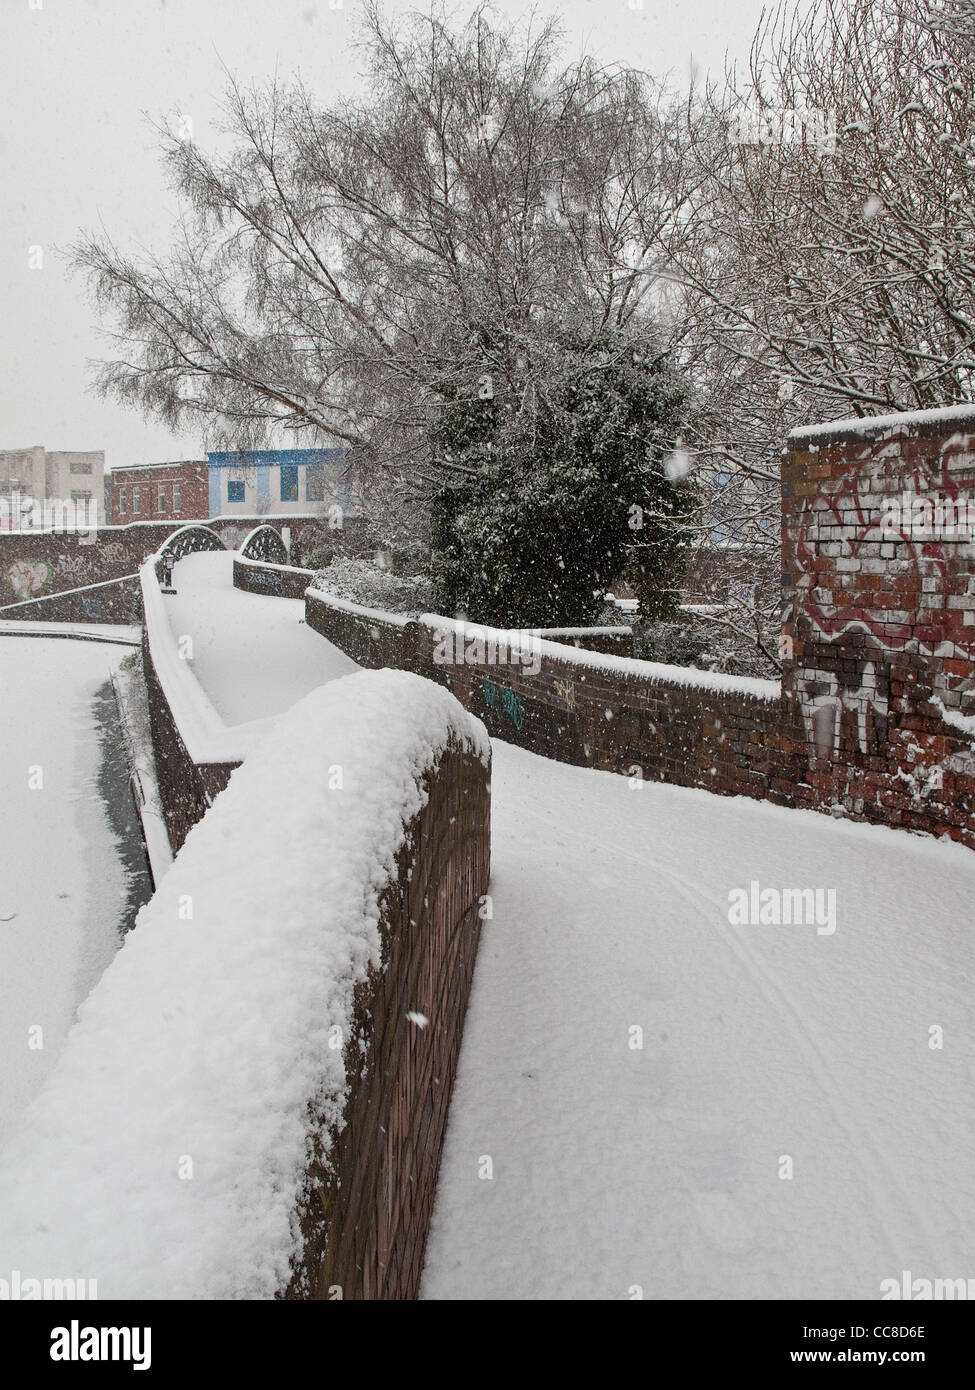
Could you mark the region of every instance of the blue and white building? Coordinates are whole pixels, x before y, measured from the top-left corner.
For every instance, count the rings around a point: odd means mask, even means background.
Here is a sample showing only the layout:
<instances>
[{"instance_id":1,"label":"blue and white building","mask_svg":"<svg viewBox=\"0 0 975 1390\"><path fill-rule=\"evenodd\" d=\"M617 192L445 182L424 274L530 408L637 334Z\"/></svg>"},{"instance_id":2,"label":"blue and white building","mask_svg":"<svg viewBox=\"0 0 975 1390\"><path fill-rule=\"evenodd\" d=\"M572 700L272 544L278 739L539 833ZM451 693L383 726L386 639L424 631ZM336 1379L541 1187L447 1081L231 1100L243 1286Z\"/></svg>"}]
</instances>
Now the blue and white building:
<instances>
[{"instance_id":1,"label":"blue and white building","mask_svg":"<svg viewBox=\"0 0 975 1390\"><path fill-rule=\"evenodd\" d=\"M310 513L327 513L330 507L339 506L345 515L351 512L351 493L345 478L345 448L319 448L217 452L208 453L209 516L306 515Z\"/></svg>"}]
</instances>

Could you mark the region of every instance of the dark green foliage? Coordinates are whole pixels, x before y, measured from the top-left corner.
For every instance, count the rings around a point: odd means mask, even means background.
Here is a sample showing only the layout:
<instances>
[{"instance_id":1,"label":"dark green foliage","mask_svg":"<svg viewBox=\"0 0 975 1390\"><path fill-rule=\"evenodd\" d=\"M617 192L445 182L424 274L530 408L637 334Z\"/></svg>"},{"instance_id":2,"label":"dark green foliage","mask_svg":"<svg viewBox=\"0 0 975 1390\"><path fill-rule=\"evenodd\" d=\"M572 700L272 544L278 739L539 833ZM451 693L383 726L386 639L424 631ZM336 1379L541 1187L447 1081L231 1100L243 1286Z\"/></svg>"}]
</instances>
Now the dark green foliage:
<instances>
[{"instance_id":1,"label":"dark green foliage","mask_svg":"<svg viewBox=\"0 0 975 1390\"><path fill-rule=\"evenodd\" d=\"M695 487L685 479L667 477L662 465L686 419L686 389L665 361L630 342L608 339L594 346L560 342L547 363L545 395L531 412L519 411L502 395L483 401L474 393L446 401L434 444L439 459L476 469L476 474L438 492L432 510L433 571L438 604L446 612L464 611L474 620L515 627L589 624L597 617L606 587L627 570L638 578L640 595L655 618L674 611L684 567L686 518L695 500Z\"/></svg>"}]
</instances>

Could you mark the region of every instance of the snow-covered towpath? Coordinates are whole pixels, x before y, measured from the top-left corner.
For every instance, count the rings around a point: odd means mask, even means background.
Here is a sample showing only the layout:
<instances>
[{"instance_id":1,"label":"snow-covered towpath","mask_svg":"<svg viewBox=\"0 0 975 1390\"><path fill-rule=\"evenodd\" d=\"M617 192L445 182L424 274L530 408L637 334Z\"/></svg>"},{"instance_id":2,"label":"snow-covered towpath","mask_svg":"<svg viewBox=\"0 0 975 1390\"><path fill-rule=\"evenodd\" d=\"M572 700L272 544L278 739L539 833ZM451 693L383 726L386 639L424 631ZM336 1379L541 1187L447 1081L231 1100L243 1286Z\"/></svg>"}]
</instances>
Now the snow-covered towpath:
<instances>
[{"instance_id":1,"label":"snow-covered towpath","mask_svg":"<svg viewBox=\"0 0 975 1390\"><path fill-rule=\"evenodd\" d=\"M565 766L494 741L492 917L484 923L422 1285L427 1299L880 1298L885 1280L975 1278L975 990L975 856L955 845L770 806ZM231 555L188 556L176 568L177 597L165 600L174 633L193 637L193 668L214 704L231 724L277 715L313 687L358 668L300 622L302 604L238 593L231 587ZM755 890L818 891L828 915L801 925L733 924L728 895Z\"/></svg>"},{"instance_id":2,"label":"snow-covered towpath","mask_svg":"<svg viewBox=\"0 0 975 1390\"><path fill-rule=\"evenodd\" d=\"M165 597L166 610L175 638L192 637L190 665L212 703L229 726L278 715L318 686L359 669L344 653L304 625L304 601L246 593L233 587L233 553L225 551L188 554L175 565L173 579L177 594Z\"/></svg>"},{"instance_id":3,"label":"snow-covered towpath","mask_svg":"<svg viewBox=\"0 0 975 1390\"><path fill-rule=\"evenodd\" d=\"M975 855L961 847L699 791L649 784L633 790L625 778L561 765L494 741L493 920L485 921L450 1118L423 1285L425 1298L879 1298L885 1278L975 1276L975 1009ZM729 924L729 892L755 881L763 888L835 888L835 932L805 926Z\"/></svg>"}]
</instances>

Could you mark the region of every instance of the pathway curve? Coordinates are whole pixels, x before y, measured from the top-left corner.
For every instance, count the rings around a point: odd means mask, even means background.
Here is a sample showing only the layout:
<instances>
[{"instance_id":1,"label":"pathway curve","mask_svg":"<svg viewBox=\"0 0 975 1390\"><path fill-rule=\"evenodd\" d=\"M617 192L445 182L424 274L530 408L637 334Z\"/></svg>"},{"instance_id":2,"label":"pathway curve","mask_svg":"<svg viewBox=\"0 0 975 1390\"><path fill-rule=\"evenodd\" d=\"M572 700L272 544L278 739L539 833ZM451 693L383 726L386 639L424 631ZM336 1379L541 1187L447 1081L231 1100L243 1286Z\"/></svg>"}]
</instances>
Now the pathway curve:
<instances>
[{"instance_id":1,"label":"pathway curve","mask_svg":"<svg viewBox=\"0 0 975 1390\"><path fill-rule=\"evenodd\" d=\"M233 587L233 552L190 553L175 564L173 578L176 594L165 598L167 613L174 636L192 638L191 667L219 714L231 726L278 715L323 683L359 669L355 662L304 624L304 601L251 594Z\"/></svg>"}]
</instances>

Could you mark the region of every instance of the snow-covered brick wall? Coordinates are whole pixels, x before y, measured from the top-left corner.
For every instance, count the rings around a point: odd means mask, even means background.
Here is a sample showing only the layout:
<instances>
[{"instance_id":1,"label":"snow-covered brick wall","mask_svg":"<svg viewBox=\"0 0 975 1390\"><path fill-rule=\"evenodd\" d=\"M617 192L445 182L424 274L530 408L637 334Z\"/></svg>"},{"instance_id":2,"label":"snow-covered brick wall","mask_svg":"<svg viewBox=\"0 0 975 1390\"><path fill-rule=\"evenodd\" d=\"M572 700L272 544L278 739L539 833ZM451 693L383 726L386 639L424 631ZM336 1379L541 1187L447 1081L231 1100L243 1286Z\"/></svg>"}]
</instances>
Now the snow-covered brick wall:
<instances>
[{"instance_id":1,"label":"snow-covered brick wall","mask_svg":"<svg viewBox=\"0 0 975 1390\"><path fill-rule=\"evenodd\" d=\"M486 732L446 691L409 673L388 671L353 674L314 691L278 720L187 839L125 943L82 1008L56 1068L0 1160L0 1245L5 1266L30 1276L96 1279L99 1298L271 1298L278 1292L357 1295L409 1296L416 1286L488 868L489 748Z\"/></svg>"},{"instance_id":2,"label":"snow-covered brick wall","mask_svg":"<svg viewBox=\"0 0 975 1390\"><path fill-rule=\"evenodd\" d=\"M393 668L415 670L419 626L415 619L406 615L375 610L309 587L305 595L307 625L345 652L360 665L368 669Z\"/></svg>"},{"instance_id":3,"label":"snow-covered brick wall","mask_svg":"<svg viewBox=\"0 0 975 1390\"><path fill-rule=\"evenodd\" d=\"M228 727L195 676L177 633L173 633L157 577L158 556L152 555L140 569L143 628L142 652L154 751L166 829L172 849L177 851L194 825L202 818L218 793L225 789L232 771L266 733L272 721L260 720Z\"/></svg>"},{"instance_id":4,"label":"snow-covered brick wall","mask_svg":"<svg viewBox=\"0 0 975 1390\"><path fill-rule=\"evenodd\" d=\"M191 759L198 764L237 764L267 731L268 721L262 720L227 726L195 675L181 643L181 634L172 631L156 572L158 557L152 556L140 570L146 645L153 669L181 738Z\"/></svg>"},{"instance_id":5,"label":"snow-covered brick wall","mask_svg":"<svg viewBox=\"0 0 975 1390\"><path fill-rule=\"evenodd\" d=\"M340 606L318 594L308 605L309 623L365 665L402 665L446 685L496 736L561 761L624 773L637 785L644 780L664 781L950 836L975 847L975 483L975 406L841 423L795 431L783 462L782 683L733 677L576 648L527 632L504 633L429 614L401 630L390 615Z\"/></svg>"},{"instance_id":6,"label":"snow-covered brick wall","mask_svg":"<svg viewBox=\"0 0 975 1390\"><path fill-rule=\"evenodd\" d=\"M14 532L0 531L0 606L99 584L135 574L149 556L155 553L181 525L174 521L149 521L120 526L101 526L89 533L31 530ZM229 549L246 540L260 518L204 519L199 522L217 532ZM274 530L286 523L291 531L293 552L297 550L306 536L314 538L321 529L320 517L282 517L274 521Z\"/></svg>"},{"instance_id":7,"label":"snow-covered brick wall","mask_svg":"<svg viewBox=\"0 0 975 1390\"><path fill-rule=\"evenodd\" d=\"M780 734L781 696L779 684L647 662L549 640L531 632L504 632L429 614L404 625L391 616L311 592L306 597L307 623L364 665L399 665L443 684L498 737L562 761L620 772L639 779L671 781L731 794L769 795L774 758L765 738L771 725Z\"/></svg>"},{"instance_id":8,"label":"snow-covered brick wall","mask_svg":"<svg viewBox=\"0 0 975 1390\"><path fill-rule=\"evenodd\" d=\"M235 556L233 572L235 587L247 592L293 599L302 599L314 576L316 571Z\"/></svg>"},{"instance_id":9,"label":"snow-covered brick wall","mask_svg":"<svg viewBox=\"0 0 975 1390\"><path fill-rule=\"evenodd\" d=\"M141 591L138 574L51 593L0 608L3 620L115 624L129 626L141 623ZM37 570L35 564L21 568L23 587L29 591Z\"/></svg>"},{"instance_id":10,"label":"snow-covered brick wall","mask_svg":"<svg viewBox=\"0 0 975 1390\"><path fill-rule=\"evenodd\" d=\"M808 766L805 777L818 803L852 815L975 841L975 757L966 718L975 712L975 407L971 406L845 421L794 431L783 464L783 682L788 704L799 712Z\"/></svg>"}]
</instances>

